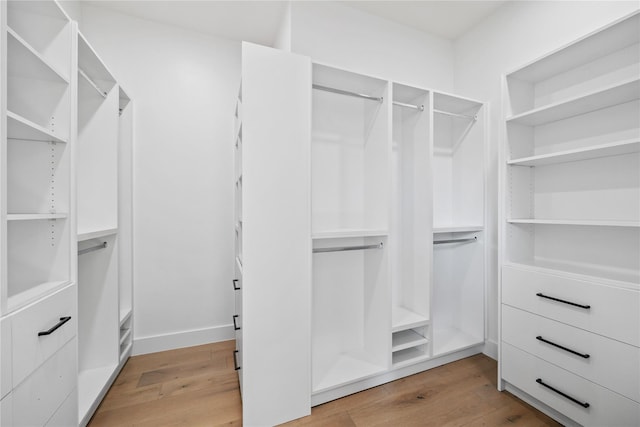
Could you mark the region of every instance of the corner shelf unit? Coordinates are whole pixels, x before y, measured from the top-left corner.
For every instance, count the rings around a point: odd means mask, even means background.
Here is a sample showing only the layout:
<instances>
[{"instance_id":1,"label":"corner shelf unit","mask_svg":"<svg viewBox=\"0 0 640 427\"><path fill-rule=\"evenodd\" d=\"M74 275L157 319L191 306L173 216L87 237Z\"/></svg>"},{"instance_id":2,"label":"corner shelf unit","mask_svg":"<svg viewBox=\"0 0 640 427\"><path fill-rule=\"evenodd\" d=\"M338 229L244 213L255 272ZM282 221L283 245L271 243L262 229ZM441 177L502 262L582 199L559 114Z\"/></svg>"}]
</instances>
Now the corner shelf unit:
<instances>
[{"instance_id":1,"label":"corner shelf unit","mask_svg":"<svg viewBox=\"0 0 640 427\"><path fill-rule=\"evenodd\" d=\"M640 355L639 342L622 337L613 325L634 330L640 303L640 118L640 13L634 13L506 75L503 86L504 126L501 159L502 206L501 211L501 332L499 374L499 387L528 396L526 400L563 422L587 425L632 425L640 423L640 394L625 386L628 381L640 384L638 369L618 372ZM550 350L518 339L532 325L531 332L593 354L593 361L587 369L562 350ZM613 340L623 339L626 343L617 356L597 354L594 333L604 340L600 347L613 347ZM572 404L566 396L573 396L592 404L587 412ZM565 395L544 387L536 378L549 382L552 370L557 379L553 386ZM608 367L606 378L599 374L596 359ZM531 366L526 375L515 366ZM561 332L580 327L586 332ZM616 311L602 310L604 306L616 306ZM550 318L548 326L536 318ZM579 316L574 315L571 307L578 307ZM605 411L600 404L607 401Z\"/></svg>"}]
</instances>

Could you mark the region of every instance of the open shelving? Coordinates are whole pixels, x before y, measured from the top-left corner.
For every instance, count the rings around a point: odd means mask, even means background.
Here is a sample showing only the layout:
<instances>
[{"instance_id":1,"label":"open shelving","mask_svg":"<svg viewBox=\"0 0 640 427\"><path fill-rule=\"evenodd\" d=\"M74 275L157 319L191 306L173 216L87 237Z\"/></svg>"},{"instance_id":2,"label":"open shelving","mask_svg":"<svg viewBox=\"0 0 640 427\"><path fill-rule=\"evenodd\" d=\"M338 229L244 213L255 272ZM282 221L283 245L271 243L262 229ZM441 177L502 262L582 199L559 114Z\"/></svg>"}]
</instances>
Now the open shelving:
<instances>
[{"instance_id":1,"label":"open shelving","mask_svg":"<svg viewBox=\"0 0 640 427\"><path fill-rule=\"evenodd\" d=\"M619 141L595 145L589 147L558 151L553 153L530 156L510 160L506 161L508 165L532 166L541 166L585 160L636 153L640 152L640 139L631 139L629 140Z\"/></svg>"}]
</instances>

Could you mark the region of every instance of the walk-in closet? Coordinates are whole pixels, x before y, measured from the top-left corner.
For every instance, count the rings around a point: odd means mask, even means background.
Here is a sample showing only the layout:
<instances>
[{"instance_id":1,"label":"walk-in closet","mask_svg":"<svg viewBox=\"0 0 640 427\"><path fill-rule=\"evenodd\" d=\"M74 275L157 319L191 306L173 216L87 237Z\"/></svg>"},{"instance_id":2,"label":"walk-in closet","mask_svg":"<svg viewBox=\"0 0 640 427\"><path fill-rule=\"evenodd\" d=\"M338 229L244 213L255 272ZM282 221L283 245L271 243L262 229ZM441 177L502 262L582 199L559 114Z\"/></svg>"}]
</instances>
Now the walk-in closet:
<instances>
[{"instance_id":1,"label":"walk-in closet","mask_svg":"<svg viewBox=\"0 0 640 427\"><path fill-rule=\"evenodd\" d=\"M246 425L454 425L640 426L640 6L637 1L502 0L458 1L177 1L0 0L0 426L32 427Z\"/></svg>"}]
</instances>

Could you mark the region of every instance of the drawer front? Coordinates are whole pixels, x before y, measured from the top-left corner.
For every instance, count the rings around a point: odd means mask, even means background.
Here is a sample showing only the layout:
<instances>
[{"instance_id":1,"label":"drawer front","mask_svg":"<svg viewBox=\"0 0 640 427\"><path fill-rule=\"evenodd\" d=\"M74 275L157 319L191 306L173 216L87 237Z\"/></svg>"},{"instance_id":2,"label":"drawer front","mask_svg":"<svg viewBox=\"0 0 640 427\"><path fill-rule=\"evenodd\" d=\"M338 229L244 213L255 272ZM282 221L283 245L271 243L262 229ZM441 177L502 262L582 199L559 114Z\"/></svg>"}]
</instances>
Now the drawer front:
<instances>
[{"instance_id":1,"label":"drawer front","mask_svg":"<svg viewBox=\"0 0 640 427\"><path fill-rule=\"evenodd\" d=\"M68 396L61 406L47 423L46 427L61 427L78 426L78 404L77 387Z\"/></svg>"},{"instance_id":2,"label":"drawer front","mask_svg":"<svg viewBox=\"0 0 640 427\"><path fill-rule=\"evenodd\" d=\"M640 346L640 292L633 290L613 287L542 272L531 271L508 266L504 266L502 272L502 302L521 309L615 339L636 346ZM566 303L568 302L590 307L587 309ZM561 302L540 296L538 294L565 301Z\"/></svg>"},{"instance_id":3,"label":"drawer front","mask_svg":"<svg viewBox=\"0 0 640 427\"><path fill-rule=\"evenodd\" d=\"M640 348L607 338L508 306L502 305L502 340L512 345L583 377L634 400L640 402Z\"/></svg>"},{"instance_id":4,"label":"drawer front","mask_svg":"<svg viewBox=\"0 0 640 427\"><path fill-rule=\"evenodd\" d=\"M502 371L503 379L535 398L551 407L580 424L587 426L627 427L640 425L640 404L589 381L508 344L502 343ZM579 403L588 404L586 408ZM554 387L556 392L547 387ZM537 382L542 381L545 385ZM569 399L574 398L577 402ZM563 392L566 396L559 394Z\"/></svg>"},{"instance_id":5,"label":"drawer front","mask_svg":"<svg viewBox=\"0 0 640 427\"><path fill-rule=\"evenodd\" d=\"M11 325L9 316L4 318L0 319L0 399L7 395L11 391L12 387L11 368L12 364Z\"/></svg>"},{"instance_id":6,"label":"drawer front","mask_svg":"<svg viewBox=\"0 0 640 427\"><path fill-rule=\"evenodd\" d=\"M76 288L74 284L16 313L11 316L12 342L12 349L13 361L12 365L13 387L19 385L26 377L76 335L77 306L76 301ZM41 332L46 332L62 322L61 319L69 316L72 318L48 335L37 335Z\"/></svg>"},{"instance_id":7,"label":"drawer front","mask_svg":"<svg viewBox=\"0 0 640 427\"><path fill-rule=\"evenodd\" d=\"M56 353L42 365L20 385L13 390L13 426L43 426L50 419L77 385L76 340L72 339L68 342Z\"/></svg>"}]
</instances>

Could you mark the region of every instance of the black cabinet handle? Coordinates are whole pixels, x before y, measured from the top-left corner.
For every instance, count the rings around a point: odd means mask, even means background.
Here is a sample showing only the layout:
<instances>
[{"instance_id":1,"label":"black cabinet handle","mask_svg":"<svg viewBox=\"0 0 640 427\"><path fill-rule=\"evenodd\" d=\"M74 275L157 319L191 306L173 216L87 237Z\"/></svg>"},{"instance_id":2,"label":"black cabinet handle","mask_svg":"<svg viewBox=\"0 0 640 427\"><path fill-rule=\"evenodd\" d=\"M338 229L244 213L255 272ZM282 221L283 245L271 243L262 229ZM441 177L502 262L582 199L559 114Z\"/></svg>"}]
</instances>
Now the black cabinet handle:
<instances>
[{"instance_id":1,"label":"black cabinet handle","mask_svg":"<svg viewBox=\"0 0 640 427\"><path fill-rule=\"evenodd\" d=\"M582 402L555 388L545 383L544 383L542 379L539 378L535 380L539 384L553 391L558 394L575 403L585 408L589 408L590 404L586 402Z\"/></svg>"},{"instance_id":2,"label":"black cabinet handle","mask_svg":"<svg viewBox=\"0 0 640 427\"><path fill-rule=\"evenodd\" d=\"M550 341L545 339L541 336L537 336L536 339L540 341L558 348L568 352L579 356L586 359L591 357L589 354L581 353L563 346Z\"/></svg>"},{"instance_id":3,"label":"black cabinet handle","mask_svg":"<svg viewBox=\"0 0 640 427\"><path fill-rule=\"evenodd\" d=\"M233 286L234 290L240 290L241 288L237 286L236 285L238 281L238 279L233 279L232 282L233 282Z\"/></svg>"},{"instance_id":4,"label":"black cabinet handle","mask_svg":"<svg viewBox=\"0 0 640 427\"><path fill-rule=\"evenodd\" d=\"M55 331L71 319L71 316L65 316L67 317L62 317L60 318L58 323L49 329L50 330L38 332L38 336L44 336L52 334Z\"/></svg>"},{"instance_id":5,"label":"black cabinet handle","mask_svg":"<svg viewBox=\"0 0 640 427\"><path fill-rule=\"evenodd\" d=\"M545 295L541 293L537 293L536 295L542 298L544 298L559 302L573 306L589 310L592 307L589 305L584 305L568 301L553 297Z\"/></svg>"},{"instance_id":6,"label":"black cabinet handle","mask_svg":"<svg viewBox=\"0 0 640 427\"><path fill-rule=\"evenodd\" d=\"M236 370L240 370L241 368L238 364L237 359L237 355L239 351L238 350L234 350L233 354L234 362L234 369Z\"/></svg>"},{"instance_id":7,"label":"black cabinet handle","mask_svg":"<svg viewBox=\"0 0 640 427\"><path fill-rule=\"evenodd\" d=\"M237 326L236 321L236 319L240 316L238 315L233 315L233 320L234 330L240 330L241 328Z\"/></svg>"}]
</instances>

